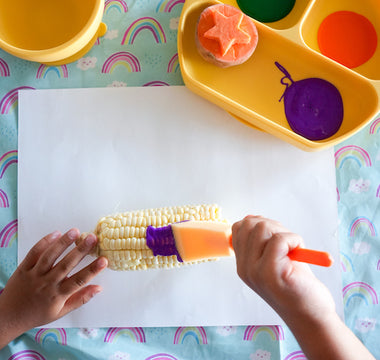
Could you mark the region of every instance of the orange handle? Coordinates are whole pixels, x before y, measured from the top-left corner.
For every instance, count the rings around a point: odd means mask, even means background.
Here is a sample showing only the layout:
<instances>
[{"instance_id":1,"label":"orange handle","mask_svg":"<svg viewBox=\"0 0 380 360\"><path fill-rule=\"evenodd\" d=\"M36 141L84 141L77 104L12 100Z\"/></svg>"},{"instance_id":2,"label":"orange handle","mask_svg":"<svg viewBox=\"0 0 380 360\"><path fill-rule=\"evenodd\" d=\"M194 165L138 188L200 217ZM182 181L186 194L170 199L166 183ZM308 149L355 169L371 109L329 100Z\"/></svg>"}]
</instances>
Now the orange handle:
<instances>
[{"instance_id":1,"label":"orange handle","mask_svg":"<svg viewBox=\"0 0 380 360\"><path fill-rule=\"evenodd\" d=\"M333 260L330 254L326 252L318 251L309 249L301 248L296 248L288 253L289 258L294 261L304 262L307 263L327 267L331 266L333 264ZM232 239L232 234L229 238L229 245L233 250Z\"/></svg>"},{"instance_id":2,"label":"orange handle","mask_svg":"<svg viewBox=\"0 0 380 360\"><path fill-rule=\"evenodd\" d=\"M332 265L333 264L333 260L330 254L326 252L324 252L313 250L302 248L297 248L291 251L290 251L288 255L291 260L293 260L321 266L328 267Z\"/></svg>"}]
</instances>

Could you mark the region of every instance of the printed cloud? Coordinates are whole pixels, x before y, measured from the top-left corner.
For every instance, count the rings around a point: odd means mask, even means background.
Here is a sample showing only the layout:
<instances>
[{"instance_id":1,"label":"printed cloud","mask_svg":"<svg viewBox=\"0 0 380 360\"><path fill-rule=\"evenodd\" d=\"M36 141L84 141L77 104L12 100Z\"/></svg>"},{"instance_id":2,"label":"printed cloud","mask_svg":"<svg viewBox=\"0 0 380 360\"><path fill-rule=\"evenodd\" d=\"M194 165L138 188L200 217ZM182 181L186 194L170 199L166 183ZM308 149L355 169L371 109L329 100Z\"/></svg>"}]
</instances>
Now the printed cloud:
<instances>
[{"instance_id":1,"label":"printed cloud","mask_svg":"<svg viewBox=\"0 0 380 360\"><path fill-rule=\"evenodd\" d=\"M89 70L87 69L95 68L97 60L97 58L95 57L86 57L78 60L77 65L78 68L84 71Z\"/></svg>"},{"instance_id":2,"label":"printed cloud","mask_svg":"<svg viewBox=\"0 0 380 360\"><path fill-rule=\"evenodd\" d=\"M112 40L118 37L118 30L116 29L112 30L108 30L104 36L105 39Z\"/></svg>"},{"instance_id":3,"label":"printed cloud","mask_svg":"<svg viewBox=\"0 0 380 360\"><path fill-rule=\"evenodd\" d=\"M98 329L94 328L82 328L78 330L78 335L83 338L90 339L97 337L98 333Z\"/></svg>"},{"instance_id":4,"label":"printed cloud","mask_svg":"<svg viewBox=\"0 0 380 360\"><path fill-rule=\"evenodd\" d=\"M368 254L370 251L371 246L369 243L365 242L355 242L352 249L352 253L360 255Z\"/></svg>"},{"instance_id":5,"label":"printed cloud","mask_svg":"<svg viewBox=\"0 0 380 360\"><path fill-rule=\"evenodd\" d=\"M250 360L270 360L271 358L271 353L265 350L260 349L255 352L255 353L250 355Z\"/></svg>"},{"instance_id":6,"label":"printed cloud","mask_svg":"<svg viewBox=\"0 0 380 360\"><path fill-rule=\"evenodd\" d=\"M236 333L237 332L237 328L233 326L224 326L222 327L218 327L216 331L219 335L224 336L228 336Z\"/></svg>"},{"instance_id":7,"label":"printed cloud","mask_svg":"<svg viewBox=\"0 0 380 360\"><path fill-rule=\"evenodd\" d=\"M360 194L358 193L366 192L368 191L371 183L369 180L364 180L361 178L359 179L352 179L350 182L349 187L349 191L355 193Z\"/></svg>"},{"instance_id":8,"label":"printed cloud","mask_svg":"<svg viewBox=\"0 0 380 360\"><path fill-rule=\"evenodd\" d=\"M110 360L129 360L130 358L130 354L121 352L122 351L118 351L116 352L107 359Z\"/></svg>"},{"instance_id":9,"label":"printed cloud","mask_svg":"<svg viewBox=\"0 0 380 360\"><path fill-rule=\"evenodd\" d=\"M110 84L106 86L108 87L125 87L128 85L124 82L115 80L116 81L114 81Z\"/></svg>"},{"instance_id":10,"label":"printed cloud","mask_svg":"<svg viewBox=\"0 0 380 360\"><path fill-rule=\"evenodd\" d=\"M376 321L376 319L370 318L364 318L360 319L357 319L355 325L355 329L362 333L366 333L375 329Z\"/></svg>"}]
</instances>

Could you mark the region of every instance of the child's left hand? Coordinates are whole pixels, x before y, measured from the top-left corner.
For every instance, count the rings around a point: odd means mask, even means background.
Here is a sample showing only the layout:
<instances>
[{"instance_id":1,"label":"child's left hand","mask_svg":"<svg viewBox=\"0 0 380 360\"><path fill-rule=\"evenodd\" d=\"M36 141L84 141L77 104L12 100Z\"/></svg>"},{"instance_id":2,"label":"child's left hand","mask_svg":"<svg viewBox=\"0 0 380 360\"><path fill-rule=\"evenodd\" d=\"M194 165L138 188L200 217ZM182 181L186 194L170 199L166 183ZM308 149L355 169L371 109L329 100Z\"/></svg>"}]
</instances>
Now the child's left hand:
<instances>
[{"instance_id":1,"label":"child's left hand","mask_svg":"<svg viewBox=\"0 0 380 360\"><path fill-rule=\"evenodd\" d=\"M69 276L69 274L91 250L97 242L95 235L91 234L57 262L58 259L67 248L80 238L79 229L72 229L62 236L59 232L51 233L43 238L33 247L8 281L0 297L0 321L2 325L0 331L0 349L16 336L32 328L46 324L56 320L86 303L96 294L101 291L101 287L96 285L85 285L107 266L107 260L102 257L95 260L88 266ZM12 339L4 339L3 329L5 330Z\"/></svg>"}]
</instances>

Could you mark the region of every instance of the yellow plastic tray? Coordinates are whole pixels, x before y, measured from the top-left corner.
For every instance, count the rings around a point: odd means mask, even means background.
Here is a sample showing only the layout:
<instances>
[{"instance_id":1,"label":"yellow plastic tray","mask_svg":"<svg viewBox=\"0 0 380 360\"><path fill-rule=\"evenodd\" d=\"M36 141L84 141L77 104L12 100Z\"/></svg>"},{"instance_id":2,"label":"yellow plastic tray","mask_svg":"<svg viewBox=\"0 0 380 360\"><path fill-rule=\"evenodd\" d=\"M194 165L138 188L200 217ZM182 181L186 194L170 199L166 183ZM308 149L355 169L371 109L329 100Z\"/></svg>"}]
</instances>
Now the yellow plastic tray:
<instances>
[{"instance_id":1,"label":"yellow plastic tray","mask_svg":"<svg viewBox=\"0 0 380 360\"><path fill-rule=\"evenodd\" d=\"M351 70L321 54L317 42L317 33L320 23L330 14L339 10L352 11L366 16L374 26L380 42L380 8L376 0L359 1L355 0L297 0L293 9L286 17L276 22L265 24L254 20L259 33L258 45L252 57L244 64L227 68L221 68L207 62L198 53L195 42L196 24L201 13L207 7L221 2L213 0L186 0L181 15L178 34L178 52L182 75L185 83L188 88L231 113L234 117L250 125L272 134L298 147L308 151L315 151L338 144L367 125L380 110L379 100L380 94L380 43L371 59L361 66ZM284 102L279 100L284 93L286 87L280 82L284 75L276 66L275 62L281 63L291 75L294 81L315 77L330 81L339 91L343 100L344 114L342 125L336 134L324 140L313 141L295 133L290 127L285 115ZM227 0L222 3L238 7L236 0Z\"/></svg>"}]
</instances>

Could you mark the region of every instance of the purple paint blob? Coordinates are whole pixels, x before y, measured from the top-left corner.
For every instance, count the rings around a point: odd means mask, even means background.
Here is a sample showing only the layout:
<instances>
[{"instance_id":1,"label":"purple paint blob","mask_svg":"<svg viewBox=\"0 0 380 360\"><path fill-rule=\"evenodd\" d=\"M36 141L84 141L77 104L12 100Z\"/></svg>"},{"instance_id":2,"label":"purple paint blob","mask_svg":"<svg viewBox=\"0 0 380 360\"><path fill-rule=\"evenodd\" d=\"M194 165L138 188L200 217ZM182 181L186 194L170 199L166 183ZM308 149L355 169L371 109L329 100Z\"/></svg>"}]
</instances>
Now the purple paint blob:
<instances>
[{"instance_id":1,"label":"purple paint blob","mask_svg":"<svg viewBox=\"0 0 380 360\"><path fill-rule=\"evenodd\" d=\"M318 78L309 78L294 82L285 68L275 61L276 66L286 75L281 79L281 83L287 87L280 101L284 98L285 115L292 130L296 133L310 140L322 140L332 136L339 130L343 120L343 103L341 95L337 88L331 83L325 80ZM286 80L290 80L290 85Z\"/></svg>"},{"instance_id":2,"label":"purple paint blob","mask_svg":"<svg viewBox=\"0 0 380 360\"><path fill-rule=\"evenodd\" d=\"M178 252L175 243L175 241L171 226L171 225L162 227L156 228L152 226L148 226L146 232L146 242L148 247L153 251L153 255L155 256L159 255L164 256L169 256L176 255L178 261L183 263L183 261Z\"/></svg>"}]
</instances>

